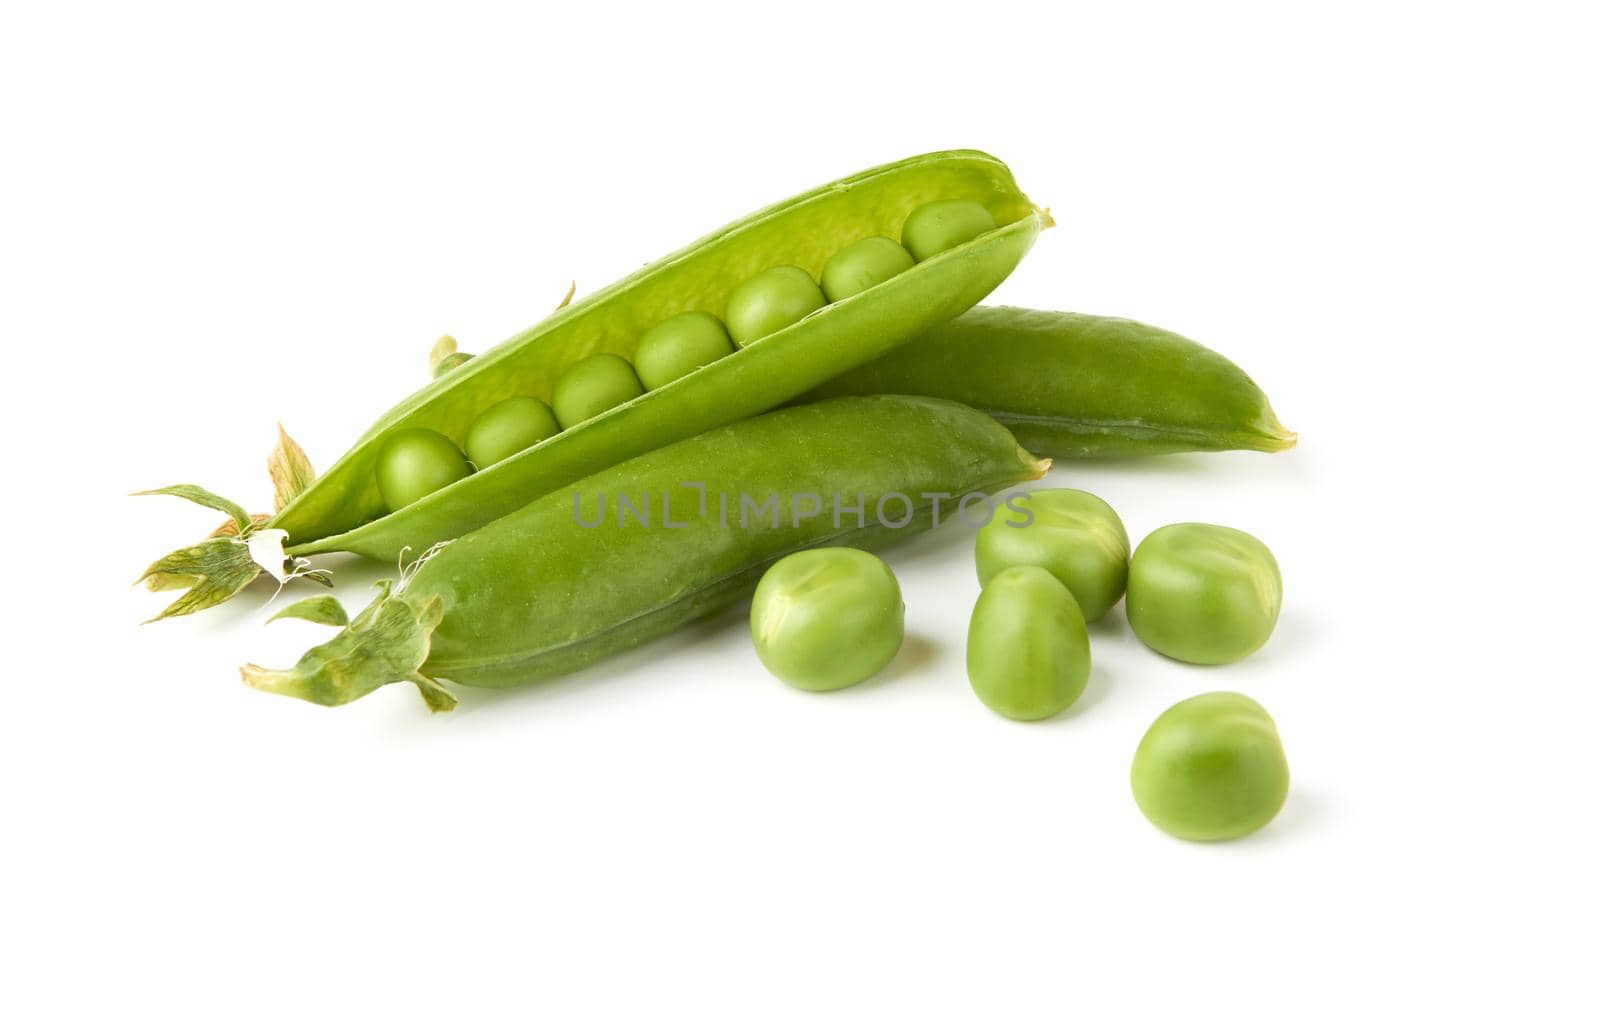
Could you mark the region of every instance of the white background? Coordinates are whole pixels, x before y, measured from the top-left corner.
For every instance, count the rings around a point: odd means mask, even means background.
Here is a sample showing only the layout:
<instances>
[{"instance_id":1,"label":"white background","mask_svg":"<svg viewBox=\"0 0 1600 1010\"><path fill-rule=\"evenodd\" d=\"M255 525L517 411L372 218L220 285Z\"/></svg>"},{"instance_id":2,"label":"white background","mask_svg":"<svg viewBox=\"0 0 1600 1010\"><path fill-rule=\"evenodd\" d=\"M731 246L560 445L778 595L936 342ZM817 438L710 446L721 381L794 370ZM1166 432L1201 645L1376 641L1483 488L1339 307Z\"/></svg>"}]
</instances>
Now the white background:
<instances>
[{"instance_id":1,"label":"white background","mask_svg":"<svg viewBox=\"0 0 1600 1010\"><path fill-rule=\"evenodd\" d=\"M1594 26L1576 4L1251 6L749 3L713 8L682 2L640 9L578 4L490 12L474 6L15 4L0 19L7 467L1 988L9 1005L363 1005L1102 1006L1594 1005L1596 604L1593 488L1597 253ZM1250 370L1303 441L1295 452L1062 466L1049 482L1092 489L1118 507L1135 539L1167 521L1216 521L1253 531L1277 551L1287 588L1279 632L1257 657L1221 670L1181 667L1141 648L1118 611L1095 630L1092 686L1068 715L1041 725L1008 724L979 705L963 677L963 632L976 590L969 533L956 529L894 550L912 640L891 670L860 688L821 697L790 691L758 667L737 613L543 688L465 695L455 714L431 717L406 688L329 711L243 689L239 663L289 664L323 629L260 624L264 590L207 615L140 628L162 601L126 586L148 560L208 530L212 517L180 501L123 497L136 488L189 480L266 509L264 458L280 419L323 467L424 374L427 348L446 331L480 350L544 315L574 279L581 295L752 209L852 171L926 150L969 145L1000 155L1059 224L991 301L1134 316L1208 342ZM1295 781L1277 822L1236 845L1184 845L1143 822L1125 785L1134 744L1168 704L1217 687L1250 693L1278 718ZM341 566L341 596L359 606L379 568Z\"/></svg>"}]
</instances>

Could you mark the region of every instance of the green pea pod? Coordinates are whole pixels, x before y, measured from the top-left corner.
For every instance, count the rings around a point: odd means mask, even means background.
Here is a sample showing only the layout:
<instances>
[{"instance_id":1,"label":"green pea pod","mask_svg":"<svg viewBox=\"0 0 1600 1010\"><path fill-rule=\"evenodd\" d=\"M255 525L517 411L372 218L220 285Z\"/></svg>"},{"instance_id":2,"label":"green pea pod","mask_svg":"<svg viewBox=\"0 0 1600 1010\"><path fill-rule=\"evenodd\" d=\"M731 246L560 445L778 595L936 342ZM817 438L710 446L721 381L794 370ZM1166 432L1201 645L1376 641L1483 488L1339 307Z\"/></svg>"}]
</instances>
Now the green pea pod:
<instances>
[{"instance_id":1,"label":"green pea pod","mask_svg":"<svg viewBox=\"0 0 1600 1010\"><path fill-rule=\"evenodd\" d=\"M804 399L875 393L899 393L949 398L984 410L1008 426L1029 451L1062 458L1117 458L1181 452L1243 449L1272 452L1293 448L1297 436L1280 425L1264 393L1241 369L1223 356L1177 334L1126 319L1006 307L978 307L878 359L820 386Z\"/></svg>"},{"instance_id":2,"label":"green pea pod","mask_svg":"<svg viewBox=\"0 0 1600 1010\"><path fill-rule=\"evenodd\" d=\"M979 151L952 151L923 155L847 177L744 218L570 306L487 352L470 358L441 341L432 363L440 377L390 410L328 471L293 497L263 527L286 531L289 556L343 550L385 560L461 535L520 507L539 495L642 453L781 405L835 375L865 363L976 304L1010 273L1051 219L1019 190L1005 164ZM373 469L385 436L402 427L437 430L459 444L467 427L485 408L510 396L534 396L548 401L556 379L574 362L602 351L630 358L640 336L659 321L692 309L723 313L729 295L741 282L773 266L792 263L817 277L832 253L868 235L895 235L912 210L933 200L974 199L989 210L1000 227L923 262L853 297L831 304L733 354L579 424L385 516Z\"/></svg>"},{"instance_id":3,"label":"green pea pod","mask_svg":"<svg viewBox=\"0 0 1600 1010\"><path fill-rule=\"evenodd\" d=\"M516 685L571 671L669 631L746 596L770 562L794 551L822 546L876 547L939 522L959 522L961 498L1041 476L1050 464L1024 451L1006 429L978 411L944 400L883 396L832 400L763 414L654 451L563 488L438 549L392 592L388 589L337 638L310 651L290 671L244 667L244 678L251 686L328 705L344 704L388 683L413 682L433 709L455 704L439 681L494 687Z\"/></svg>"}]
</instances>

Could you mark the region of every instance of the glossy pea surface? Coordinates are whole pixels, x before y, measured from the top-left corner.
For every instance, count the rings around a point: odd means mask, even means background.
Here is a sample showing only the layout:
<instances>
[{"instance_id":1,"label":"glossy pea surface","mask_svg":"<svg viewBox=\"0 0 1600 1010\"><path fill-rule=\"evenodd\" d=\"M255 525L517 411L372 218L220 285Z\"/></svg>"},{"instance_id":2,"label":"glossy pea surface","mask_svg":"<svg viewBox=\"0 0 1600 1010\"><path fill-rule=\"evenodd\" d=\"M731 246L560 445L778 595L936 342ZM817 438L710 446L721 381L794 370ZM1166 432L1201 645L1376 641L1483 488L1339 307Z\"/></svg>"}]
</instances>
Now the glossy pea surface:
<instances>
[{"instance_id":1,"label":"glossy pea surface","mask_svg":"<svg viewBox=\"0 0 1600 1010\"><path fill-rule=\"evenodd\" d=\"M728 332L737 344L743 347L789 326L825 305L826 301L819 286L805 270L795 266L786 265L771 268L744 281L730 294L725 315Z\"/></svg>"},{"instance_id":2,"label":"glossy pea surface","mask_svg":"<svg viewBox=\"0 0 1600 1010\"><path fill-rule=\"evenodd\" d=\"M994 217L983 205L971 200L952 199L935 201L924 204L912 212L903 225L901 243L918 262L960 245L997 227Z\"/></svg>"},{"instance_id":3,"label":"glossy pea surface","mask_svg":"<svg viewBox=\"0 0 1600 1010\"><path fill-rule=\"evenodd\" d=\"M836 302L860 293L914 266L915 261L902 245L885 236L872 236L853 243L836 252L825 264L821 277L821 287L828 301Z\"/></svg>"},{"instance_id":4,"label":"glossy pea surface","mask_svg":"<svg viewBox=\"0 0 1600 1010\"><path fill-rule=\"evenodd\" d=\"M654 326L642 336L634 355L633 365L645 389L652 390L665 385L733 352L734 346L726 328L720 319L708 312L694 311L674 316Z\"/></svg>"},{"instance_id":5,"label":"glossy pea surface","mask_svg":"<svg viewBox=\"0 0 1600 1010\"><path fill-rule=\"evenodd\" d=\"M1083 692L1090 673L1090 645L1083 615L1073 595L1049 572L1037 566L1020 566L1001 571L984 587L974 608L967 637L967 666L969 681L979 699L993 711L1008 718L1028 721L1049 718L1068 708Z\"/></svg>"},{"instance_id":6,"label":"glossy pea surface","mask_svg":"<svg viewBox=\"0 0 1600 1010\"><path fill-rule=\"evenodd\" d=\"M1188 699L1167 709L1153 723L1136 749L1131 772L1132 791L1139 808L1154 825L1177 838L1198 841L1221 841L1248 835L1269 823L1283 806L1289 789L1289 771L1275 723L1262 706L1246 696L1232 692L1213 692Z\"/></svg>"},{"instance_id":7,"label":"glossy pea surface","mask_svg":"<svg viewBox=\"0 0 1600 1010\"><path fill-rule=\"evenodd\" d=\"M562 428L569 428L638 396L645 391L634 369L625 359L613 354L601 353L582 359L570 367L556 383L552 395L552 408Z\"/></svg>"},{"instance_id":8,"label":"glossy pea surface","mask_svg":"<svg viewBox=\"0 0 1600 1010\"><path fill-rule=\"evenodd\" d=\"M756 653L768 670L792 687L813 691L833 690L857 684L883 669L895 657L903 640L904 610L899 584L889 567L876 556L854 548L833 547L801 551L779 560L761 578L753 598L750 623Z\"/></svg>"},{"instance_id":9,"label":"glossy pea surface","mask_svg":"<svg viewBox=\"0 0 1600 1010\"><path fill-rule=\"evenodd\" d=\"M542 401L531 397L512 397L493 405L478 416L468 428L463 439L463 446L467 456L478 469L482 469L558 433L560 428L552 409Z\"/></svg>"},{"instance_id":10,"label":"glossy pea surface","mask_svg":"<svg viewBox=\"0 0 1600 1010\"><path fill-rule=\"evenodd\" d=\"M410 428L397 431L384 442L376 463L376 477L380 493L389 512L398 510L467 476L472 472L472 467L459 448L446 436L428 429Z\"/></svg>"},{"instance_id":11,"label":"glossy pea surface","mask_svg":"<svg viewBox=\"0 0 1600 1010\"><path fill-rule=\"evenodd\" d=\"M1123 522L1107 503L1088 492L1072 489L1051 489L1010 497L978 533L975 552L979 581L985 586L1001 571L1020 565L1038 565L1054 575L1074 596L1087 622L1100 619L1123 596L1127 583L1130 543Z\"/></svg>"},{"instance_id":12,"label":"glossy pea surface","mask_svg":"<svg viewBox=\"0 0 1600 1010\"><path fill-rule=\"evenodd\" d=\"M1271 552L1260 540L1240 530L1211 524L1185 523L1163 527L1148 535L1135 551L1130 562L1127 593L1127 611L1130 625L1144 644L1168 657L1207 666L1232 662L1255 652L1269 639L1278 618L1282 599L1281 573Z\"/></svg>"}]
</instances>

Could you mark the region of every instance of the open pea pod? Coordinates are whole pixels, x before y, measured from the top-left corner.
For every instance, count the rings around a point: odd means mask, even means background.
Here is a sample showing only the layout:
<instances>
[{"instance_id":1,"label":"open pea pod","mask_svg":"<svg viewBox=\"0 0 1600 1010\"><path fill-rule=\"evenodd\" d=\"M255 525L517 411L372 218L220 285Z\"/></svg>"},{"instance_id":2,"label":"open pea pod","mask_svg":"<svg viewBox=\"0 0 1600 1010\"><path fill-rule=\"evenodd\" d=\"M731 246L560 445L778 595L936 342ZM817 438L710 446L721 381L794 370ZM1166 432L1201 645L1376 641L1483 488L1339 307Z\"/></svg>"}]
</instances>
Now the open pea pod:
<instances>
[{"instance_id":1,"label":"open pea pod","mask_svg":"<svg viewBox=\"0 0 1600 1010\"><path fill-rule=\"evenodd\" d=\"M338 550L389 560L469 532L556 488L662 446L779 406L832 377L889 352L930 327L969 310L1011 273L1050 218L1018 189L1006 165L981 151L949 151L918 156L838 180L742 219L579 301L480 356L441 356L442 376L389 410L325 474L296 489L275 516L216 544L205 571L189 557L177 568L164 557L143 576L152 587L199 575L203 582L161 616L214 606L243 587L238 566L255 565L281 580L299 557ZM828 306L691 374L604 412L387 515L374 477L376 460L387 435L401 428L426 427L459 442L469 424L486 408L513 395L548 399L557 378L575 362L601 351L630 357L649 326L694 309L722 315L730 294L741 282L771 267L790 264L817 276L833 252L873 234L896 236L912 211L925 203L949 199L975 200L991 212L999 227L929 258L866 291ZM288 556L272 554L281 543Z\"/></svg>"}]
</instances>

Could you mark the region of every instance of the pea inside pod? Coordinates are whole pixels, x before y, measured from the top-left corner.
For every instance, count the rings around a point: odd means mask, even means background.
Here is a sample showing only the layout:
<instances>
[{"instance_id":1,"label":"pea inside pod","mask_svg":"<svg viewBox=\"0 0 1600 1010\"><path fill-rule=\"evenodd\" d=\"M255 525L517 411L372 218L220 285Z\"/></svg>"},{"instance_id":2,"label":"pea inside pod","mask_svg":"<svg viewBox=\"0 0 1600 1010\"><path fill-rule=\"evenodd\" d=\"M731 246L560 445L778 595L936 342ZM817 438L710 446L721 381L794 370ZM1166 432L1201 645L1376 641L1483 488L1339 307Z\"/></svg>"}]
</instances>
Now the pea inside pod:
<instances>
[{"instance_id":1,"label":"pea inside pod","mask_svg":"<svg viewBox=\"0 0 1600 1010\"><path fill-rule=\"evenodd\" d=\"M735 348L722 321L708 312L699 311L679 314L651 328L640 340L633 363L641 382L647 390L653 390L672 382L733 352Z\"/></svg>"},{"instance_id":2,"label":"pea inside pod","mask_svg":"<svg viewBox=\"0 0 1600 1010\"><path fill-rule=\"evenodd\" d=\"M483 469L558 433L560 426L550 406L533 397L511 397L483 411L467 430L463 444L468 457L477 468Z\"/></svg>"},{"instance_id":3,"label":"pea inside pod","mask_svg":"<svg viewBox=\"0 0 1600 1010\"><path fill-rule=\"evenodd\" d=\"M898 243L884 236L870 236L846 247L830 257L821 274L821 287L828 301L837 302L865 291L916 265L910 253Z\"/></svg>"},{"instance_id":4,"label":"pea inside pod","mask_svg":"<svg viewBox=\"0 0 1600 1010\"><path fill-rule=\"evenodd\" d=\"M806 271L796 266L784 265L771 268L749 279L735 289L729 297L726 312L727 328L735 343L743 347L794 324L825 305L826 301L819 286Z\"/></svg>"},{"instance_id":5,"label":"pea inside pod","mask_svg":"<svg viewBox=\"0 0 1600 1010\"><path fill-rule=\"evenodd\" d=\"M442 434L424 429L404 429L389 436L377 461L376 476L385 503L392 509L402 508L448 486L470 474L473 469L459 448Z\"/></svg>"},{"instance_id":6,"label":"pea inside pod","mask_svg":"<svg viewBox=\"0 0 1600 1010\"><path fill-rule=\"evenodd\" d=\"M993 215L982 203L968 199L955 199L929 202L918 207L909 215L902 229L901 243L918 262L965 243L997 226Z\"/></svg>"},{"instance_id":7,"label":"pea inside pod","mask_svg":"<svg viewBox=\"0 0 1600 1010\"><path fill-rule=\"evenodd\" d=\"M570 428L643 394L644 389L631 364L618 355L601 353L580 360L565 372L555 385L551 406L562 428Z\"/></svg>"}]
</instances>

